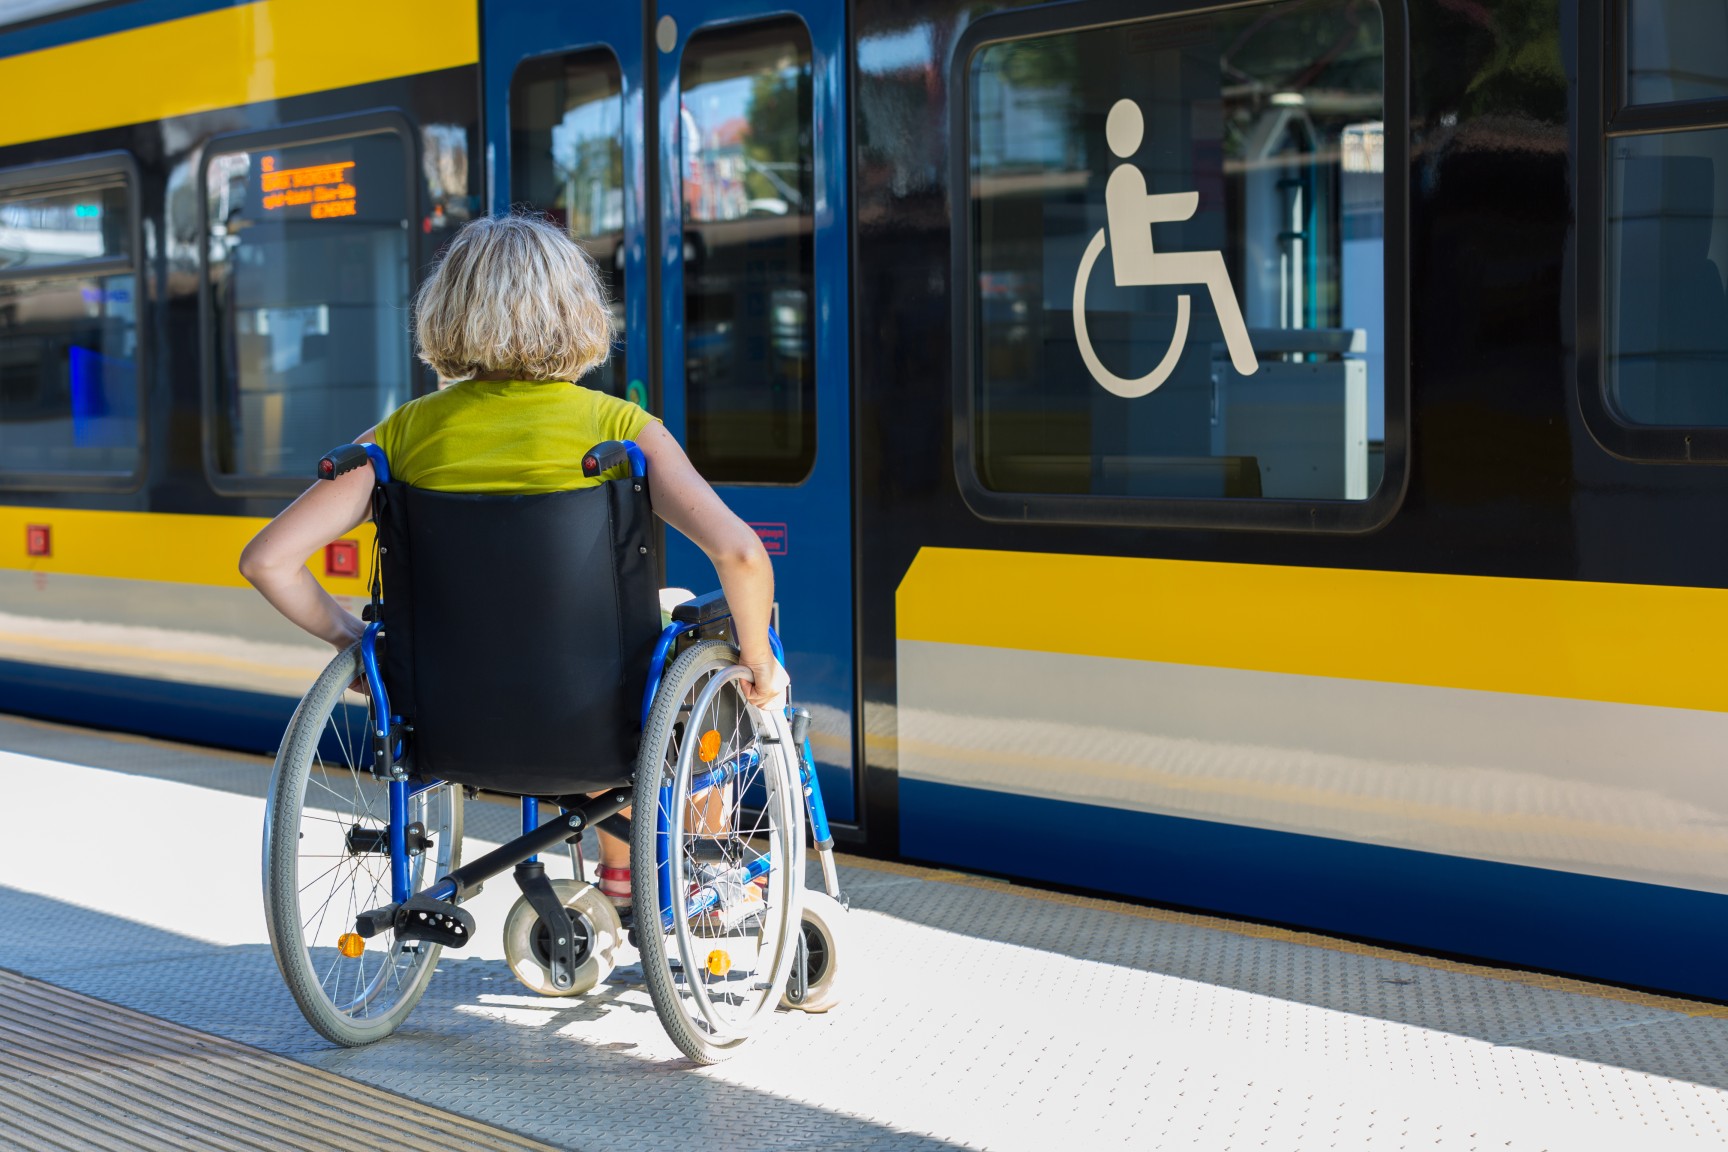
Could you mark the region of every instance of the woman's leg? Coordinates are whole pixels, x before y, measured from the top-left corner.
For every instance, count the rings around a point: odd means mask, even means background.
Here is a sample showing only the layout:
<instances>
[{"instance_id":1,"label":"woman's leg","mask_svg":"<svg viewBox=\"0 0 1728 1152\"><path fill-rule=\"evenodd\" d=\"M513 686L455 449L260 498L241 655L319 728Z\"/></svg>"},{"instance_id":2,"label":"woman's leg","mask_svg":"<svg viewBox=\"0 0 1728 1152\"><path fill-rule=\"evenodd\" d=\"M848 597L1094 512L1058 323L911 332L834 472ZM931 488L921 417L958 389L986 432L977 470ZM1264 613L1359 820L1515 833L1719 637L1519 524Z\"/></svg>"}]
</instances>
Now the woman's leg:
<instances>
[{"instance_id":1,"label":"woman's leg","mask_svg":"<svg viewBox=\"0 0 1728 1152\"><path fill-rule=\"evenodd\" d=\"M632 894L629 851L628 843L601 830L597 830L600 848L599 889L616 907L630 908ZM624 815L629 816L626 808Z\"/></svg>"},{"instance_id":2,"label":"woman's leg","mask_svg":"<svg viewBox=\"0 0 1728 1152\"><path fill-rule=\"evenodd\" d=\"M632 889L629 844L601 829L596 829L600 850L598 885L599 891L621 909L631 907ZM687 831L699 834L718 834L727 830L727 815L730 786L710 790L687 806L685 818ZM630 810L626 809L620 814L629 819Z\"/></svg>"}]
</instances>

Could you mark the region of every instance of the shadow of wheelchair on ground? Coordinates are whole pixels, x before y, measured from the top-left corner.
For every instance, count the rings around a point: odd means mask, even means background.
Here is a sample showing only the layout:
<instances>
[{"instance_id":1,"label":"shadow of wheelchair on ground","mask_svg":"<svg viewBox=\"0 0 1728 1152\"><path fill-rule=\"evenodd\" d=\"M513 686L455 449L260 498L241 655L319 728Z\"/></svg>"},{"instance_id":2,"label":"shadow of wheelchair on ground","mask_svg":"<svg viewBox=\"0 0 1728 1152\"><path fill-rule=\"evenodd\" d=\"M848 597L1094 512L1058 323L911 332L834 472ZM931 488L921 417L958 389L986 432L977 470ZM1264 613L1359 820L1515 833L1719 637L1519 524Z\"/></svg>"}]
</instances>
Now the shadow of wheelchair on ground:
<instances>
[{"instance_id":1,"label":"shadow of wheelchair on ground","mask_svg":"<svg viewBox=\"0 0 1728 1152\"><path fill-rule=\"evenodd\" d=\"M661 1032L645 988L623 965L612 981L584 997L541 998L520 987L503 961L443 958L420 1007L396 1035L369 1047L345 1049L329 1045L308 1028L278 975L268 944L215 945L59 900L0 886L0 967L293 1059L487 1123L567 1147L615 1146L619 1133L656 1133L664 1146L688 1146L707 1132L715 1147L877 1147L942 1152L962 1147L824 1108L818 1103L695 1072ZM774 1055L777 1028L763 1042L761 1071L801 1088L786 1075L789 1066L809 1059L810 1035L791 1054ZM606 1022L633 1027L641 1037L574 1033Z\"/></svg>"}]
</instances>

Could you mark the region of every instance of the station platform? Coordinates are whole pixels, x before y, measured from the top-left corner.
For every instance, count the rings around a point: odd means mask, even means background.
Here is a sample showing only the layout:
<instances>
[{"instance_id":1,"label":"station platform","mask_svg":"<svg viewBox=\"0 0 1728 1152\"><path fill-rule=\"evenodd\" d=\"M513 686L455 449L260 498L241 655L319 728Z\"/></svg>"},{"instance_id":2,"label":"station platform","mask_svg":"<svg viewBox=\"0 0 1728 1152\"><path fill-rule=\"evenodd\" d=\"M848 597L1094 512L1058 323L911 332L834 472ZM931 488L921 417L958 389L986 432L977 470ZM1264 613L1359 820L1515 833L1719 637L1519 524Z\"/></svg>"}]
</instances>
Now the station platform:
<instances>
[{"instance_id":1,"label":"station platform","mask_svg":"<svg viewBox=\"0 0 1728 1152\"><path fill-rule=\"evenodd\" d=\"M662 1033L632 954L593 994L568 1000L536 998L511 977L497 936L515 888L495 880L472 904L481 934L467 950L445 953L425 998L398 1035L364 1050L329 1046L305 1024L273 966L259 892L260 831L270 763L262 759L0 716L0 1148L7 1149L679 1149L1426 1149L1430 1150L1719 1149L1728 1143L1728 1007L1409 954L1271 927L1051 893L953 873L843 857L842 882L852 906L845 1003L823 1017L786 1014L731 1062L699 1070ZM474 802L467 811L469 852L515 833L514 808Z\"/></svg>"}]
</instances>

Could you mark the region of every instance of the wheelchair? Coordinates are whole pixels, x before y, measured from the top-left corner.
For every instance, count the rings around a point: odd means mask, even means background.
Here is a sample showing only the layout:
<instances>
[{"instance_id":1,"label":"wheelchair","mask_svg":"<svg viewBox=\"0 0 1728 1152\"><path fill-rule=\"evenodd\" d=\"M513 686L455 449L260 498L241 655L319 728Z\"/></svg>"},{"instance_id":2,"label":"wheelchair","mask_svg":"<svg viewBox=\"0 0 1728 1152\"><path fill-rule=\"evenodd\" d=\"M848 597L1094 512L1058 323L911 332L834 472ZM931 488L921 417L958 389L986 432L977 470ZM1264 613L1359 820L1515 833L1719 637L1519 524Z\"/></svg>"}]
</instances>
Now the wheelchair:
<instances>
[{"instance_id":1,"label":"wheelchair","mask_svg":"<svg viewBox=\"0 0 1728 1152\"><path fill-rule=\"evenodd\" d=\"M438 493L392 481L384 452L373 444L343 446L318 461L321 480L371 465L376 548L364 636L331 662L297 707L275 761L265 820L262 875L269 934L278 969L309 1024L324 1037L345 1047L373 1043L397 1030L421 998L445 948L461 949L477 930L462 902L507 869L522 893L503 925L505 956L521 984L545 996L580 995L610 976L626 938L635 946L656 1013L676 1047L700 1064L733 1054L781 1007L820 1013L838 1001L844 913L804 710L756 709L744 696L727 606L720 592L679 604L662 626L645 456L630 441L598 444L581 462L598 486L532 496ZM627 925L611 902L583 880L580 837L593 826L629 843L633 894ZM522 835L469 863L462 863L463 803L483 790L520 799ZM565 845L577 879L549 879L540 855ZM804 891L807 827L820 860L825 891Z\"/></svg>"}]
</instances>

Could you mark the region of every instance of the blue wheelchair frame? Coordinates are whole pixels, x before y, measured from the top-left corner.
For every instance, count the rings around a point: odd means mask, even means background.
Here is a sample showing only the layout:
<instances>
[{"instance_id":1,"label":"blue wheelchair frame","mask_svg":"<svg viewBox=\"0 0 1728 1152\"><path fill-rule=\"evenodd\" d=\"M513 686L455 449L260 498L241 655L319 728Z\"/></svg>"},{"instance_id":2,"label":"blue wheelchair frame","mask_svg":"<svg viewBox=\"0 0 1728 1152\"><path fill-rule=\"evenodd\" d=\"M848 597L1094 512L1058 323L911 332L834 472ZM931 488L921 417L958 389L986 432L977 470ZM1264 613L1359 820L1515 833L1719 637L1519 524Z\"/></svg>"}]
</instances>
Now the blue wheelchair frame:
<instances>
[{"instance_id":1,"label":"blue wheelchair frame","mask_svg":"<svg viewBox=\"0 0 1728 1152\"><path fill-rule=\"evenodd\" d=\"M455 901L483 881L518 863L534 860L539 852L580 836L584 828L610 818L630 804L630 788L613 789L578 809L565 809L562 819L541 824L537 797L522 797L522 836L443 877L418 894L411 891L413 861L407 845L408 805L412 797L443 785L444 781L412 781L392 767L403 749L394 737L404 719L392 713L376 653L383 622L375 619L368 624L359 643L364 672L374 705L373 748L387 753L383 766L374 761L374 771L387 777L392 901L398 905L417 895L440 901ZM839 895L832 855L833 842L807 736L808 715L786 708L798 748L800 780L814 842L822 862L825 884L831 896ZM697 623L675 621L662 630L654 648L641 707L641 723L645 727L667 663L681 637L730 617L724 615ZM662 783L657 815L655 867L664 931L674 924L669 872L664 865L670 851L667 814L671 807L671 783ZM755 768L757 753L750 751L692 777L689 796L693 799ZM390 472L385 452L374 443L361 444L379 486L389 482ZM716 891L705 886L686 904L685 917L698 916L720 900ZM647 475L647 459L635 442L622 441L634 479ZM746 866L743 883L767 874L772 857L762 855ZM784 661L783 646L772 628L768 636L776 660ZM356 454L351 465L329 468L329 479L361 462Z\"/></svg>"}]
</instances>

